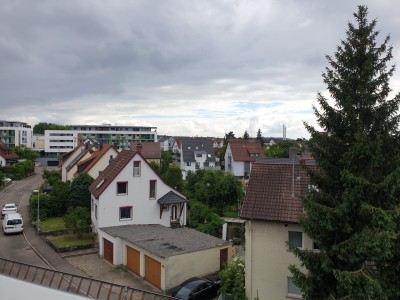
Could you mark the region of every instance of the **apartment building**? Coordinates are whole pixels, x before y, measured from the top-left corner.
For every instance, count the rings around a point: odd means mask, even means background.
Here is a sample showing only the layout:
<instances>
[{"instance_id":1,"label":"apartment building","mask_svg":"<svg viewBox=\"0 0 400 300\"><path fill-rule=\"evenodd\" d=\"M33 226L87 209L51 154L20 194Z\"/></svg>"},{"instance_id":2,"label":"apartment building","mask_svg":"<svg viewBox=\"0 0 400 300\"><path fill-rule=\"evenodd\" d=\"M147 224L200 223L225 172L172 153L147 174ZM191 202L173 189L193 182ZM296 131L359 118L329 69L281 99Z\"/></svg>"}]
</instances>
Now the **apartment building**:
<instances>
[{"instance_id":1,"label":"apartment building","mask_svg":"<svg viewBox=\"0 0 400 300\"><path fill-rule=\"evenodd\" d=\"M131 143L138 142L155 142L157 139L157 127L133 126L120 126L108 124L101 125L70 125L70 130L45 130L45 153L65 153L71 151L79 144L89 139L93 139L102 144L108 144L112 145L119 150L129 149Z\"/></svg>"},{"instance_id":2,"label":"apartment building","mask_svg":"<svg viewBox=\"0 0 400 300\"><path fill-rule=\"evenodd\" d=\"M32 143L33 129L27 123L16 121L8 121L0 120L0 140L6 144L10 148L23 145L29 148L32 148Z\"/></svg>"}]
</instances>

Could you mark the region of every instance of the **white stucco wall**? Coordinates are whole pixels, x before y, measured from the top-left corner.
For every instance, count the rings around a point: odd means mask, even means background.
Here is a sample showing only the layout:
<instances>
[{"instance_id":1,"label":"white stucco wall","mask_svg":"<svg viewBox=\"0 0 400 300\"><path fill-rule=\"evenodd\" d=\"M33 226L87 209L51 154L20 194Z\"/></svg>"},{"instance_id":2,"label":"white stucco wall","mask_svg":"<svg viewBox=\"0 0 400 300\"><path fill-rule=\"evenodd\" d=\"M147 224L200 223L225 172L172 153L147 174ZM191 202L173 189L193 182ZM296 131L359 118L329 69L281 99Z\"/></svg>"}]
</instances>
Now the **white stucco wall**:
<instances>
[{"instance_id":1,"label":"white stucco wall","mask_svg":"<svg viewBox=\"0 0 400 300\"><path fill-rule=\"evenodd\" d=\"M147 164L140 155L136 155L116 177L103 193L99 196L98 219L98 227L104 227L135 224L159 224L170 228L170 219L171 209L164 211L160 220L160 206L156 200L173 189L165 184L151 168ZM119 220L119 208L124 206L132 206L132 220ZM117 182L124 182L128 182L128 193L125 195L117 195ZM133 161L141 161L141 177L133 177ZM150 180L156 180L156 199L149 199L150 184ZM184 220L186 220L186 205L185 203L182 215Z\"/></svg>"},{"instance_id":2,"label":"white stucco wall","mask_svg":"<svg viewBox=\"0 0 400 300\"><path fill-rule=\"evenodd\" d=\"M67 171L66 172L66 180L71 180L71 182L74 178L74 175L77 171L77 163L84 160L88 158L92 155L90 152L88 152L78 161ZM68 166L68 165L69 164L65 165Z\"/></svg>"},{"instance_id":3,"label":"white stucco wall","mask_svg":"<svg viewBox=\"0 0 400 300\"><path fill-rule=\"evenodd\" d=\"M110 156L111 155L112 155L114 159L118 154L118 153L114 148L110 148L96 163L89 171L88 174L94 179L95 179L99 176L100 172L104 170L109 164Z\"/></svg>"},{"instance_id":4,"label":"white stucco wall","mask_svg":"<svg viewBox=\"0 0 400 300\"><path fill-rule=\"evenodd\" d=\"M287 250L285 243L288 239L288 231L302 231L300 225L279 223L252 221L246 221L245 266L246 290L246 294L249 299L254 299L258 295L259 299L272 299L276 300L297 298L295 297L288 297L288 286L287 281L292 275L288 269L289 264L300 265L299 261L292 253ZM303 233L303 247L312 249L312 241Z\"/></svg>"}]
</instances>

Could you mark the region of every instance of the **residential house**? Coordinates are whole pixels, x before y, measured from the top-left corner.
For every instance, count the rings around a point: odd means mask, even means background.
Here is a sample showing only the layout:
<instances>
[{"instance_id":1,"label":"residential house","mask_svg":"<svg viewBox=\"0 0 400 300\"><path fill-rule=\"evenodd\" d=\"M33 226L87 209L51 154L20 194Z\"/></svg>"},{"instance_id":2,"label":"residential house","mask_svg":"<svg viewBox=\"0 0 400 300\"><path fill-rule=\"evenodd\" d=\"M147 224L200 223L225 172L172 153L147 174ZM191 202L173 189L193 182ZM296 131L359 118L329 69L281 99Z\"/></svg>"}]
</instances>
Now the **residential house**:
<instances>
[{"instance_id":1,"label":"residential house","mask_svg":"<svg viewBox=\"0 0 400 300\"><path fill-rule=\"evenodd\" d=\"M171 136L162 135L161 137L159 134L158 139L159 144L160 142L160 147L162 151L173 151L173 146L175 142L175 138Z\"/></svg>"},{"instance_id":2,"label":"residential house","mask_svg":"<svg viewBox=\"0 0 400 300\"><path fill-rule=\"evenodd\" d=\"M132 151L137 152L137 151L141 153L141 154L149 163L153 161L159 165L160 165L161 161L161 152L160 143L158 142L148 142L144 143L136 142L135 143L131 143L130 148Z\"/></svg>"},{"instance_id":3,"label":"residential house","mask_svg":"<svg viewBox=\"0 0 400 300\"><path fill-rule=\"evenodd\" d=\"M253 165L240 217L245 220L245 272L246 294L249 299L257 298L262 299L301 299L301 292L292 279L292 275L288 269L289 264L301 265L299 261L287 248L286 242L302 248L313 249L313 241L304 234L302 229L298 222L298 216L304 212L298 196L307 193L309 186L309 179L305 170L298 162L289 159L265 159L257 162ZM312 164L312 160L307 162Z\"/></svg>"},{"instance_id":4,"label":"residential house","mask_svg":"<svg viewBox=\"0 0 400 300\"><path fill-rule=\"evenodd\" d=\"M93 183L89 187L91 194L91 217L93 231L98 234L99 246L99 253L106 260L114 265L125 265L128 270L148 281L161 290L169 289L194 276L201 276L219 271L222 266L229 261L233 253L232 246L225 241L196 231L185 227L186 221L186 210L187 200L185 196L164 182L152 168L140 152L124 150L120 153Z\"/></svg>"},{"instance_id":5,"label":"residential house","mask_svg":"<svg viewBox=\"0 0 400 300\"><path fill-rule=\"evenodd\" d=\"M74 175L75 178L79 173L85 173L89 174L92 178L96 179L101 173L111 162L119 153L117 149L112 145L108 144L104 145L100 144L98 149L93 152L87 159L79 161L77 164L77 169Z\"/></svg>"},{"instance_id":6,"label":"residential house","mask_svg":"<svg viewBox=\"0 0 400 300\"><path fill-rule=\"evenodd\" d=\"M84 142L76 147L70 152L63 155L59 164L59 168L61 168L61 178L63 182L74 179L74 175L77 171L78 163L85 160L90 157L92 153L96 151L97 147L88 141Z\"/></svg>"},{"instance_id":7,"label":"residential house","mask_svg":"<svg viewBox=\"0 0 400 300\"><path fill-rule=\"evenodd\" d=\"M212 140L213 144L213 148L222 148L224 145L224 138L213 138Z\"/></svg>"},{"instance_id":8,"label":"residential house","mask_svg":"<svg viewBox=\"0 0 400 300\"><path fill-rule=\"evenodd\" d=\"M4 166L13 164L17 162L18 162L18 155L11 151L7 144L1 141L0 142L0 166Z\"/></svg>"},{"instance_id":9,"label":"residential house","mask_svg":"<svg viewBox=\"0 0 400 300\"><path fill-rule=\"evenodd\" d=\"M254 139L229 139L228 141L226 150L224 158L225 162L225 172L230 172L235 176L241 178L247 179L250 174L252 168L252 164L259 158L265 157L262 147L259 141Z\"/></svg>"},{"instance_id":10,"label":"residential house","mask_svg":"<svg viewBox=\"0 0 400 300\"><path fill-rule=\"evenodd\" d=\"M190 171L194 172L201 169L215 169L215 158L213 146L211 139L194 137L192 138L180 138L180 167L182 171L183 177L184 180L188 172Z\"/></svg>"}]
</instances>

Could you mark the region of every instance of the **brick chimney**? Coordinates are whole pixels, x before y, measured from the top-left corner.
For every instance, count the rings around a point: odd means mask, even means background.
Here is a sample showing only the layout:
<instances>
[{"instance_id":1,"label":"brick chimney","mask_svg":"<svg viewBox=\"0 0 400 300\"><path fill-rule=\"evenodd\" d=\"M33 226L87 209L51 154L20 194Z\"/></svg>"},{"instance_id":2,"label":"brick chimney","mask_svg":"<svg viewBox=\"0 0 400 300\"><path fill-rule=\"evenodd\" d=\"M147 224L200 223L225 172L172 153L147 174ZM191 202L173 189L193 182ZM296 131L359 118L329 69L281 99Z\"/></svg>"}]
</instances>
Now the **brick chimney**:
<instances>
[{"instance_id":1,"label":"brick chimney","mask_svg":"<svg viewBox=\"0 0 400 300\"><path fill-rule=\"evenodd\" d=\"M142 149L142 144L140 143L139 142L136 146L136 151L137 153L141 153Z\"/></svg>"}]
</instances>

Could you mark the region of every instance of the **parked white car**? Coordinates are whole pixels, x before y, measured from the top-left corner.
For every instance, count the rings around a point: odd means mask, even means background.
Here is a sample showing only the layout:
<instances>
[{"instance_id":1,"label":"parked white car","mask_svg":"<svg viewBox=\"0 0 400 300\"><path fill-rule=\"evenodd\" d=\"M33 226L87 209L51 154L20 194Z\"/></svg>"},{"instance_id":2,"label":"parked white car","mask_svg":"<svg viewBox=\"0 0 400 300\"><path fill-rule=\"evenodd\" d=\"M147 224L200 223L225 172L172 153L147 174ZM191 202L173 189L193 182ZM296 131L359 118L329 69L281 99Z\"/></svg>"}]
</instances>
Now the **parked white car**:
<instances>
[{"instance_id":1,"label":"parked white car","mask_svg":"<svg viewBox=\"0 0 400 300\"><path fill-rule=\"evenodd\" d=\"M6 215L4 214L13 213L17 213L18 209L18 206L14 203L7 203L9 204L5 204L2 209L2 216Z\"/></svg>"},{"instance_id":2,"label":"parked white car","mask_svg":"<svg viewBox=\"0 0 400 300\"><path fill-rule=\"evenodd\" d=\"M3 233L5 234L21 232L23 231L23 221L22 216L18 213L7 213L4 218L3 223Z\"/></svg>"}]
</instances>

